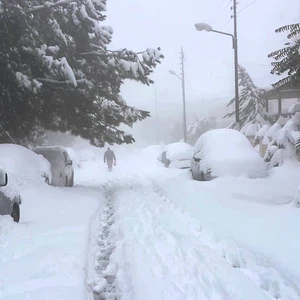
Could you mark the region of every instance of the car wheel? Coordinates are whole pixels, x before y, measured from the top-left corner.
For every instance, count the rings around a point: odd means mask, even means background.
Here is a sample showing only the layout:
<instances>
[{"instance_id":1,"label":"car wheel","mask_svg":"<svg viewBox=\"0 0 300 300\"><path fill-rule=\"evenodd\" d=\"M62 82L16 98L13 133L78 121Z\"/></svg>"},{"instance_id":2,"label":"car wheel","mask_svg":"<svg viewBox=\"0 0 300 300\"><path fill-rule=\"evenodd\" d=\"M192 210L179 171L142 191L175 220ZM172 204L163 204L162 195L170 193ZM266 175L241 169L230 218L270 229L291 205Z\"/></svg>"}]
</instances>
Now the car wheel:
<instances>
[{"instance_id":1,"label":"car wheel","mask_svg":"<svg viewBox=\"0 0 300 300\"><path fill-rule=\"evenodd\" d=\"M68 177L66 177L65 180L65 187L69 187L68 186L69 181L68 183Z\"/></svg>"},{"instance_id":2,"label":"car wheel","mask_svg":"<svg viewBox=\"0 0 300 300\"><path fill-rule=\"evenodd\" d=\"M48 177L46 177L45 180L46 184L50 185L50 181Z\"/></svg>"},{"instance_id":3,"label":"car wheel","mask_svg":"<svg viewBox=\"0 0 300 300\"><path fill-rule=\"evenodd\" d=\"M14 203L13 208L13 212L12 210L11 217L13 218L14 222L17 222L18 223L20 219L20 207L18 203Z\"/></svg>"}]
</instances>

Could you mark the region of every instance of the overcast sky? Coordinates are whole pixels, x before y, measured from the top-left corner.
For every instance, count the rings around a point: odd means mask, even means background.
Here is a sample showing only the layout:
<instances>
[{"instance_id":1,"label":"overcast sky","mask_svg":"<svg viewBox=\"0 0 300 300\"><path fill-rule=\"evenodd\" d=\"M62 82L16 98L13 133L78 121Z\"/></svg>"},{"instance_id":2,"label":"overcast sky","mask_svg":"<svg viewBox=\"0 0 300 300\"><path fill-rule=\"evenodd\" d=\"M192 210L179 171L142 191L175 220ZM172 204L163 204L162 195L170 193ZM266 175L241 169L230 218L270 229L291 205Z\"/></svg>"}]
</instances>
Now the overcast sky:
<instances>
[{"instance_id":1,"label":"overcast sky","mask_svg":"<svg viewBox=\"0 0 300 300\"><path fill-rule=\"evenodd\" d=\"M231 99L234 95L233 51L230 37L204 32L197 32L194 26L195 22L207 22L215 29L233 33L233 20L230 21L232 0L187 0L183 1L165 0L154 0L150 1L140 0L107 0L107 19L106 24L112 26L114 30L113 41L110 48L117 49L124 47L138 51L151 47L160 46L165 57L161 65L155 71L151 77L156 81L157 97L160 107L164 107L168 104L171 110L181 104L181 87L179 79L169 74L170 68L180 74L180 58L179 53L182 45L185 52L187 107L190 113L194 108L194 103L199 103L199 109L205 110L208 103L219 103ZM266 87L275 82L278 78L270 73L270 60L267 56L270 52L283 46L286 34L275 34L275 29L280 26L300 21L300 0L240 0L238 7L238 27L239 49L239 63L247 69L257 86ZM148 87L132 82L127 82L122 89L122 94L128 103L137 107L151 110L154 106L154 86Z\"/></svg>"}]
</instances>

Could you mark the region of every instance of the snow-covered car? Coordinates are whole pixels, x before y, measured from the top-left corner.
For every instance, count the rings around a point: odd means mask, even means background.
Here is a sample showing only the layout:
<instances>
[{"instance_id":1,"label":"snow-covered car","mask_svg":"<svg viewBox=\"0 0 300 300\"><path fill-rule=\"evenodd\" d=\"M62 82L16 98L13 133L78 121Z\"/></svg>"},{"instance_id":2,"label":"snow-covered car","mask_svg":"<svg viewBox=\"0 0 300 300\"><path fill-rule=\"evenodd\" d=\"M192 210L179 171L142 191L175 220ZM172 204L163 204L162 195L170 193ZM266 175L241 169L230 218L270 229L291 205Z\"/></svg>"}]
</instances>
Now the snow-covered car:
<instances>
[{"instance_id":1,"label":"snow-covered car","mask_svg":"<svg viewBox=\"0 0 300 300\"><path fill-rule=\"evenodd\" d=\"M9 174L13 179L13 184L17 181L20 183L17 185L24 185L33 184L33 182L40 182L42 180L47 182L51 180L51 175L50 164L45 158L22 146L14 144L0 144L0 168Z\"/></svg>"},{"instance_id":2,"label":"snow-covered car","mask_svg":"<svg viewBox=\"0 0 300 300\"><path fill-rule=\"evenodd\" d=\"M0 215L10 215L13 219L15 222L19 222L20 218L20 206L22 202L21 199L20 195L11 196L4 191L3 192L3 187L6 187L8 184L8 176L6 172L0 169Z\"/></svg>"},{"instance_id":3,"label":"snow-covered car","mask_svg":"<svg viewBox=\"0 0 300 300\"><path fill-rule=\"evenodd\" d=\"M38 147L32 150L36 153L42 155L51 163L51 169L52 179L50 182L51 185L58 186L63 186L72 187L74 184L74 170L72 165L72 161L69 156L66 148L61 146L45 146L41 147Z\"/></svg>"},{"instance_id":4,"label":"snow-covered car","mask_svg":"<svg viewBox=\"0 0 300 300\"><path fill-rule=\"evenodd\" d=\"M191 171L193 179L202 181L224 176L242 176L252 178L266 177L266 167L264 162L260 155L255 150L244 134L232 129L216 129L207 132L200 136L194 147L194 155L191 161Z\"/></svg>"},{"instance_id":5,"label":"snow-covered car","mask_svg":"<svg viewBox=\"0 0 300 300\"><path fill-rule=\"evenodd\" d=\"M186 143L182 142L177 142L179 143L173 143L166 146L165 147L160 155L159 154L158 160L162 162L167 168L171 168L186 169L190 167L190 163L191 159L193 156L193 147L190 145Z\"/></svg>"}]
</instances>

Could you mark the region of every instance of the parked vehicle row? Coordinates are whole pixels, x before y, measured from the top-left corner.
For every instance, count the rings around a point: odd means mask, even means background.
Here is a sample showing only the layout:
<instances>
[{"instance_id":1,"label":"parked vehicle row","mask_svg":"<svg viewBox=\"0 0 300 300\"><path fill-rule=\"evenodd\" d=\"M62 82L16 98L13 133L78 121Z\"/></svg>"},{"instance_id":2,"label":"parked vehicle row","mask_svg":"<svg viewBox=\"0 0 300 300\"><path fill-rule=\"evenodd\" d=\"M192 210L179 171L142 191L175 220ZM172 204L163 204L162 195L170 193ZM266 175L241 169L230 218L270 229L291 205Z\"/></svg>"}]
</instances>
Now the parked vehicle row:
<instances>
[{"instance_id":1,"label":"parked vehicle row","mask_svg":"<svg viewBox=\"0 0 300 300\"><path fill-rule=\"evenodd\" d=\"M16 223L20 221L20 206L22 202L20 187L30 184L33 185L43 183L44 180L48 185L72 187L74 184L74 176L73 163L69 156L66 148L62 147L40 147L30 150L21 146L13 144L0 144L0 215L10 215Z\"/></svg>"},{"instance_id":2,"label":"parked vehicle row","mask_svg":"<svg viewBox=\"0 0 300 300\"><path fill-rule=\"evenodd\" d=\"M266 177L266 168L263 160L252 146L247 137L238 131L231 129L215 129L207 132L200 136L194 147L188 146L184 143L177 143L166 146L158 159L167 167L171 166L172 162L177 162L173 166L180 168L187 168L187 159L193 180L205 181L211 180L217 177L230 176L244 176L250 178ZM183 165L180 160L175 160L179 158L187 157ZM175 158L171 161L170 157Z\"/></svg>"}]
</instances>

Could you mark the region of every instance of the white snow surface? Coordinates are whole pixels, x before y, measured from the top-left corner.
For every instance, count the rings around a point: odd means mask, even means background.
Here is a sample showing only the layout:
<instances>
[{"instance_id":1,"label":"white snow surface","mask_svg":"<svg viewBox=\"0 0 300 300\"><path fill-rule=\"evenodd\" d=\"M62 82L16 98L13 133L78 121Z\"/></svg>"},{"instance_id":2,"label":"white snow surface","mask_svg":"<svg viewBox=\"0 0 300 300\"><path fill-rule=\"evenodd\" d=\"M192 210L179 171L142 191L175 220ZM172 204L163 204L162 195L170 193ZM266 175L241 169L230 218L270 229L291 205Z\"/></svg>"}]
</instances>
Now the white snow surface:
<instances>
[{"instance_id":1,"label":"white snow surface","mask_svg":"<svg viewBox=\"0 0 300 300\"><path fill-rule=\"evenodd\" d=\"M210 169L213 177L228 176L244 176L252 178L262 177L266 177L266 169L263 160L257 152L253 148L248 139L241 133L232 129L216 129L204 133L198 140L195 145L195 157L200 159L200 168L205 173Z\"/></svg>"},{"instance_id":2,"label":"white snow surface","mask_svg":"<svg viewBox=\"0 0 300 300\"><path fill-rule=\"evenodd\" d=\"M96 190L82 187L68 188L56 188L45 184L34 187L24 186L21 191L22 200L21 211L21 219L19 224L14 223L10 216L0 216L0 299L11 300L22 300L26 299L37 300L77 300L86 299L85 271L90 232L90 221L94 215L99 214L98 209L100 209L103 202L103 193Z\"/></svg>"},{"instance_id":3,"label":"white snow surface","mask_svg":"<svg viewBox=\"0 0 300 300\"><path fill-rule=\"evenodd\" d=\"M92 258L97 261L96 270L90 273L88 282L91 289L106 299L120 298L125 299L205 299L291 299L296 300L300 298L299 240L295 239L299 226L299 212L293 204L294 190L298 183L299 165L285 165L272 172L269 178L250 180L246 178L224 178L202 183L191 180L189 171L166 169L156 161L157 151L141 151L118 159L119 163L116 169L108 176L102 169L102 162L89 164L88 170L93 166L94 172L87 172L91 179L87 182L105 182L109 200L106 210L96 223L100 232L95 236L102 241L94 243ZM101 228L107 228L111 222L109 232L101 233ZM101 263L109 256L109 266ZM291 178L283 187L282 179ZM104 279L109 277L111 284Z\"/></svg>"},{"instance_id":4,"label":"white snow surface","mask_svg":"<svg viewBox=\"0 0 300 300\"><path fill-rule=\"evenodd\" d=\"M13 197L19 195L21 190L25 186L34 186L42 184L45 182L45 178L47 177L51 180L51 168L50 164L43 156L39 155L28 149L22 146L17 145L13 144L0 144L0 168L8 173L8 186L0 189L8 196Z\"/></svg>"},{"instance_id":5,"label":"white snow surface","mask_svg":"<svg viewBox=\"0 0 300 300\"><path fill-rule=\"evenodd\" d=\"M186 143L182 142L177 142L179 143L173 143L166 146L165 145L164 151L166 151L166 156L170 161L181 160L187 160L192 158L193 154L193 147L190 145Z\"/></svg>"},{"instance_id":6,"label":"white snow surface","mask_svg":"<svg viewBox=\"0 0 300 300\"><path fill-rule=\"evenodd\" d=\"M190 168L191 164L191 160L189 159L187 160L181 160L171 161L170 165L167 167L172 168L177 168L179 169Z\"/></svg>"},{"instance_id":7,"label":"white snow surface","mask_svg":"<svg viewBox=\"0 0 300 300\"><path fill-rule=\"evenodd\" d=\"M24 190L23 217L20 224L14 224L9 217L0 216L0 275L0 299L69 299L180 300L184 299L195 300L262 300L273 299L300 300L300 241L297 237L300 225L300 211L294 201L295 191L299 183L300 163L285 164L271 171L268 177L251 180L247 178L218 178L209 182L192 181L189 170L166 169L156 159L162 147L152 146L146 149L125 151L114 149L119 163L112 173L108 173L102 155L82 162L82 167L76 171L76 188L54 188L46 185L39 188Z\"/></svg>"}]
</instances>

